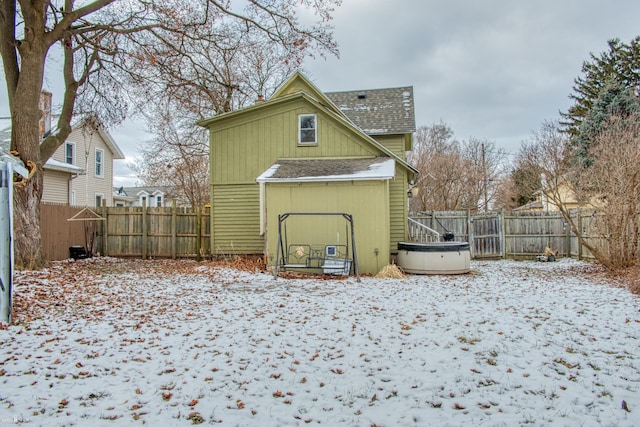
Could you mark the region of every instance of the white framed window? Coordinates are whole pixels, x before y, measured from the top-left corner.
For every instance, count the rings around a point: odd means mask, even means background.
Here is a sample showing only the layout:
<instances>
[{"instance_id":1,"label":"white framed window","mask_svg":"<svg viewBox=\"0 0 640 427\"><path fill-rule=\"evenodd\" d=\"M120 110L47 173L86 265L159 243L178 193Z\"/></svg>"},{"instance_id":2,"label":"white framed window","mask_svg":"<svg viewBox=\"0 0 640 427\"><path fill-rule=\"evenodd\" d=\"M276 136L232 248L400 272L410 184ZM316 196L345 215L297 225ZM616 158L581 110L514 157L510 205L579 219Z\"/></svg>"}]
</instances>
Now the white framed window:
<instances>
[{"instance_id":1,"label":"white framed window","mask_svg":"<svg viewBox=\"0 0 640 427\"><path fill-rule=\"evenodd\" d=\"M69 204L72 205L76 205L76 192L75 190L71 190L69 197Z\"/></svg>"},{"instance_id":2,"label":"white framed window","mask_svg":"<svg viewBox=\"0 0 640 427\"><path fill-rule=\"evenodd\" d=\"M100 193L95 193L95 206L98 207L102 207L104 199L104 194Z\"/></svg>"},{"instance_id":3,"label":"white framed window","mask_svg":"<svg viewBox=\"0 0 640 427\"><path fill-rule=\"evenodd\" d=\"M66 142L65 145L65 163L74 165L76 164L75 157L75 143L71 142Z\"/></svg>"},{"instance_id":4,"label":"white framed window","mask_svg":"<svg viewBox=\"0 0 640 427\"><path fill-rule=\"evenodd\" d=\"M317 119L316 114L302 114L298 116L298 133L299 139L298 143L301 145L317 145Z\"/></svg>"},{"instance_id":5,"label":"white framed window","mask_svg":"<svg viewBox=\"0 0 640 427\"><path fill-rule=\"evenodd\" d=\"M149 207L147 203L147 196L145 195L141 195L140 198L140 206L145 206L146 204L148 208Z\"/></svg>"},{"instance_id":6,"label":"white framed window","mask_svg":"<svg viewBox=\"0 0 640 427\"><path fill-rule=\"evenodd\" d=\"M98 177L104 177L104 150L97 148L95 150L95 176Z\"/></svg>"},{"instance_id":7,"label":"white framed window","mask_svg":"<svg viewBox=\"0 0 640 427\"><path fill-rule=\"evenodd\" d=\"M162 207L163 205L163 197L161 195L157 195L159 196L156 196L156 206L158 207Z\"/></svg>"}]
</instances>

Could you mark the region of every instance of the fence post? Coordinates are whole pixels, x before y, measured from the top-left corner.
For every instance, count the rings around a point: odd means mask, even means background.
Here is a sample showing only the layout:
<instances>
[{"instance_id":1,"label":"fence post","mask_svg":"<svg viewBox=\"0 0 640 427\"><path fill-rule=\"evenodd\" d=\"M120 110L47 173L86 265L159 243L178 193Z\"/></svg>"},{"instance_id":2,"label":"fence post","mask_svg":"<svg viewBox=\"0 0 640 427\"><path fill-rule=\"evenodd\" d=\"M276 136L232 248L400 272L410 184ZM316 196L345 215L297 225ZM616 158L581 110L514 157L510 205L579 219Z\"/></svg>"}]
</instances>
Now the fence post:
<instances>
[{"instance_id":1,"label":"fence post","mask_svg":"<svg viewBox=\"0 0 640 427\"><path fill-rule=\"evenodd\" d=\"M500 250L501 258L504 259L506 258L506 230L505 219L506 213L504 208L502 208L499 218L500 224L500 234L499 238Z\"/></svg>"},{"instance_id":2,"label":"fence post","mask_svg":"<svg viewBox=\"0 0 640 427\"><path fill-rule=\"evenodd\" d=\"M201 240L202 236L201 223L201 209L199 205L197 208L196 206L196 259L197 261L201 261Z\"/></svg>"},{"instance_id":3,"label":"fence post","mask_svg":"<svg viewBox=\"0 0 640 427\"><path fill-rule=\"evenodd\" d=\"M571 228L568 221L565 219L563 219L564 223L565 233L565 256L569 257L570 258L572 254L571 253ZM569 216L573 215L572 214L571 211L568 212Z\"/></svg>"},{"instance_id":4,"label":"fence post","mask_svg":"<svg viewBox=\"0 0 640 427\"><path fill-rule=\"evenodd\" d=\"M582 217L580 209L576 210L577 218L577 226L578 232L582 233ZM580 260L582 259L582 245L580 239L577 239L577 243L578 247L577 252L577 259Z\"/></svg>"},{"instance_id":5,"label":"fence post","mask_svg":"<svg viewBox=\"0 0 640 427\"><path fill-rule=\"evenodd\" d=\"M148 242L147 223L147 207L146 198L143 198L142 203L142 259L147 259L147 246Z\"/></svg>"},{"instance_id":6,"label":"fence post","mask_svg":"<svg viewBox=\"0 0 640 427\"><path fill-rule=\"evenodd\" d=\"M436 229L434 228L435 226L434 221L435 215L435 211L431 211L430 217L430 221L429 226L432 230Z\"/></svg>"},{"instance_id":7,"label":"fence post","mask_svg":"<svg viewBox=\"0 0 640 427\"><path fill-rule=\"evenodd\" d=\"M472 259L475 255L475 252L473 242L473 224L470 209L467 209L466 214L467 212L467 219L468 241L470 248L470 256Z\"/></svg>"},{"instance_id":8,"label":"fence post","mask_svg":"<svg viewBox=\"0 0 640 427\"><path fill-rule=\"evenodd\" d=\"M177 206L176 199L172 199L172 211L171 228L171 255L172 259L176 259L176 251L177 229Z\"/></svg>"},{"instance_id":9,"label":"fence post","mask_svg":"<svg viewBox=\"0 0 640 427\"><path fill-rule=\"evenodd\" d=\"M108 256L108 207L104 207L103 212L104 220L100 222L102 222L103 232L103 246L102 255L104 256Z\"/></svg>"}]
</instances>

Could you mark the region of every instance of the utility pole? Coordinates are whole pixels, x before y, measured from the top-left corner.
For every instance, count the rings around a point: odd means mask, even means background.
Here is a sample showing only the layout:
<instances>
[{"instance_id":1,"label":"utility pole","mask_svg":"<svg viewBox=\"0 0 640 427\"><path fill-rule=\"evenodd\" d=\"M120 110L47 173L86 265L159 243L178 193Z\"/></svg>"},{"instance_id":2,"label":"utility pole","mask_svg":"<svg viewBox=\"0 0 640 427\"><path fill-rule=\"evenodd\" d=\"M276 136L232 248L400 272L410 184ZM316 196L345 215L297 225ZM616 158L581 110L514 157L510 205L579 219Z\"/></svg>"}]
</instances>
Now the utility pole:
<instances>
[{"instance_id":1,"label":"utility pole","mask_svg":"<svg viewBox=\"0 0 640 427\"><path fill-rule=\"evenodd\" d=\"M484 213L487 213L488 209L488 202L487 179L486 162L485 157L485 146L484 141L481 145L482 166L483 180L484 205Z\"/></svg>"}]
</instances>

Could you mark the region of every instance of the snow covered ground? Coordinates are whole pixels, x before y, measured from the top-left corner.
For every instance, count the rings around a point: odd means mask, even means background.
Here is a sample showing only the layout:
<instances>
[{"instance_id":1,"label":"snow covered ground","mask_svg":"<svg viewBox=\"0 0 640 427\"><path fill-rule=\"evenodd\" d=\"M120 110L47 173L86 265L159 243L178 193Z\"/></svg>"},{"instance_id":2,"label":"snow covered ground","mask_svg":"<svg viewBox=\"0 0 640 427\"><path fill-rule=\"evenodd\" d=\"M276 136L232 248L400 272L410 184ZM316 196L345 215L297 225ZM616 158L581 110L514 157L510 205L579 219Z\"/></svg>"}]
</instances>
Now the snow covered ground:
<instances>
[{"instance_id":1,"label":"snow covered ground","mask_svg":"<svg viewBox=\"0 0 640 427\"><path fill-rule=\"evenodd\" d=\"M77 262L61 262L42 272L19 272L15 292L16 324L0 329L0 426L21 423L32 425L179 425L204 424L279 426L297 425L352 426L537 425L640 426L640 300L589 265L571 260L548 263L504 261L472 262L472 273L460 276L410 276L405 279L288 279L188 261L127 261L104 258Z\"/></svg>"}]
</instances>

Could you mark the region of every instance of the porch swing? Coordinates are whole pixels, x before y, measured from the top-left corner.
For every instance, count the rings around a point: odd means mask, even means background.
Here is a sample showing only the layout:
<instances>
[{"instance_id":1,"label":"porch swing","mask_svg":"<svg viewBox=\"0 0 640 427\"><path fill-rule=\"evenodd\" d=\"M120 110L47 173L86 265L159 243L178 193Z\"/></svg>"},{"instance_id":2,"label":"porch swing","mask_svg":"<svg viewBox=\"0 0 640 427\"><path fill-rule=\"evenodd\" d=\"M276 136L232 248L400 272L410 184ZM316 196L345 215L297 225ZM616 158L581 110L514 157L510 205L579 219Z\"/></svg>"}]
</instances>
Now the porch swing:
<instances>
[{"instance_id":1,"label":"porch swing","mask_svg":"<svg viewBox=\"0 0 640 427\"><path fill-rule=\"evenodd\" d=\"M88 199L88 178L85 176L85 207L66 221L82 221L84 230L84 246L77 245L69 247L70 257L74 259L82 259L91 258L96 252L96 244L97 230L99 221L107 220L92 209L88 207L87 203ZM85 119L85 124L91 121L89 124L93 129L89 136L89 143L88 148L85 143L84 157L85 155L85 175L88 166L88 159L93 141L93 136L97 129L96 118ZM83 128L83 134L87 131Z\"/></svg>"},{"instance_id":2,"label":"porch swing","mask_svg":"<svg viewBox=\"0 0 640 427\"><path fill-rule=\"evenodd\" d=\"M274 278L278 279L278 271L297 269L320 270L325 274L334 275L348 275L352 272L360 282L358 267L353 218L351 214L336 212L291 212L278 215L278 234L276 252L276 261L274 267ZM286 220L293 216L342 216L346 221L345 227L348 238L345 245L337 244L325 244L319 245L308 242L301 243L298 241L290 243L288 239Z\"/></svg>"}]
</instances>

